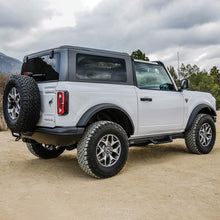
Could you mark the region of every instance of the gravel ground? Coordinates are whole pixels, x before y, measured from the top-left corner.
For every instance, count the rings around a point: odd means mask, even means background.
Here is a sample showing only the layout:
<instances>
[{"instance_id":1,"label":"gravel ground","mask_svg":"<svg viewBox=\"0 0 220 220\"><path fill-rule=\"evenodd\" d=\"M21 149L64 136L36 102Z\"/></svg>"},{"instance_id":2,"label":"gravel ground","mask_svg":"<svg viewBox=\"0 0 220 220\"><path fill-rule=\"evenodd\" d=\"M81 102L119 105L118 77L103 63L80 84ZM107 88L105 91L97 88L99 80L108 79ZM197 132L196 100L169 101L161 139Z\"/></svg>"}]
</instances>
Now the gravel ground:
<instances>
[{"instance_id":1,"label":"gravel ground","mask_svg":"<svg viewBox=\"0 0 220 220\"><path fill-rule=\"evenodd\" d=\"M90 177L83 173L77 164L76 150L70 152L66 151L58 159L44 160L38 159L28 152L25 144L21 142L14 142L14 139L9 132L0 132L0 220L15 219L96 219L178 219L220 219L220 120L217 124L218 131L216 143L212 152L207 155L197 155L189 154L185 146L184 140L175 140L172 144L151 145L144 147L136 147L130 148L129 157L125 168L116 176L112 178L102 180L98 180Z\"/></svg>"}]
</instances>

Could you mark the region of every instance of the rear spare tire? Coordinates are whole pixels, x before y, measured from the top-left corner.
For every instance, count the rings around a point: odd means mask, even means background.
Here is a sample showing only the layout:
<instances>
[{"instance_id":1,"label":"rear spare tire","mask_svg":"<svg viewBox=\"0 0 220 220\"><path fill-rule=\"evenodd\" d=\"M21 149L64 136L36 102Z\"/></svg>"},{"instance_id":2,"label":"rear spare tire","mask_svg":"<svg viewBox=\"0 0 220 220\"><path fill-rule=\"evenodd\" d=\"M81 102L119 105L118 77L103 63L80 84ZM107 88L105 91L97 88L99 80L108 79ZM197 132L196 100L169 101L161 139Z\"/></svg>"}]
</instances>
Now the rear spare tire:
<instances>
[{"instance_id":1,"label":"rear spare tire","mask_svg":"<svg viewBox=\"0 0 220 220\"><path fill-rule=\"evenodd\" d=\"M8 81L6 85L4 90L3 101L3 109L5 120L9 129L13 132L18 132L33 131L37 122L38 122L40 115L40 110L41 106L40 99L40 93L37 84L34 79L28 76L19 75L15 76L12 76Z\"/></svg>"}]
</instances>

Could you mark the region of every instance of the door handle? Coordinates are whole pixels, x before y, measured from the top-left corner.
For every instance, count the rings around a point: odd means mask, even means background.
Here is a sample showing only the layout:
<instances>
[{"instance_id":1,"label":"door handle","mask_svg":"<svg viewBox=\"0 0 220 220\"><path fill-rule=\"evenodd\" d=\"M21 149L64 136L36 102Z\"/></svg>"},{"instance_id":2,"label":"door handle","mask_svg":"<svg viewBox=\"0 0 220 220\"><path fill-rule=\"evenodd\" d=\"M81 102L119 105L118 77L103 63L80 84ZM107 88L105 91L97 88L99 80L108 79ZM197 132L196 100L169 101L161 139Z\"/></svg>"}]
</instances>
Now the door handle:
<instances>
[{"instance_id":1,"label":"door handle","mask_svg":"<svg viewBox=\"0 0 220 220\"><path fill-rule=\"evenodd\" d=\"M144 97L139 99L142 101L148 101L148 102L152 101L152 98Z\"/></svg>"}]
</instances>

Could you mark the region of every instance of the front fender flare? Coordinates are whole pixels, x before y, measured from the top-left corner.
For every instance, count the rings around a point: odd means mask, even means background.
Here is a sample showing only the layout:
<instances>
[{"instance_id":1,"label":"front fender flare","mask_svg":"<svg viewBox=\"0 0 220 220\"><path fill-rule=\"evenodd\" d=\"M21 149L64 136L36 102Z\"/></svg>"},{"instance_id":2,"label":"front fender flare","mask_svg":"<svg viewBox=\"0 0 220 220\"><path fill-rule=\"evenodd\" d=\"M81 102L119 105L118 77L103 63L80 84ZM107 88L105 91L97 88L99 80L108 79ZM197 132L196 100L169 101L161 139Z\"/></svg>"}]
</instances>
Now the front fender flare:
<instances>
[{"instance_id":1,"label":"front fender flare","mask_svg":"<svg viewBox=\"0 0 220 220\"><path fill-rule=\"evenodd\" d=\"M210 106L205 104L201 104L197 106L196 106L193 110L188 120L185 131L190 130L188 129L192 126L193 122L200 111L204 109L204 110L207 109L209 110L211 116L215 117L216 115L217 117L215 110Z\"/></svg>"}]
</instances>

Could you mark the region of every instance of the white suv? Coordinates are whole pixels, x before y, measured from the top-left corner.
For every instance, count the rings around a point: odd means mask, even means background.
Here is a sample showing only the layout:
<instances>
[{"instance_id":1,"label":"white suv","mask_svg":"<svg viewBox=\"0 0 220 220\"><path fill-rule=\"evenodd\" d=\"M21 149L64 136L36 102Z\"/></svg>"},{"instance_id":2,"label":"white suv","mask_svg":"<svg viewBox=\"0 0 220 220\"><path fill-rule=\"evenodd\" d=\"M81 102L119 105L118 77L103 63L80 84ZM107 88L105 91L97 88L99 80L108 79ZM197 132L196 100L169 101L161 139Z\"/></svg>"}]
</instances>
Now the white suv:
<instances>
[{"instance_id":1,"label":"white suv","mask_svg":"<svg viewBox=\"0 0 220 220\"><path fill-rule=\"evenodd\" d=\"M70 46L62 46L56 48L28 55L24 57L21 75L11 77L5 87L3 108L6 122L13 135L27 143L27 147L34 155L45 159L57 157L66 149L71 150L77 147L78 162L81 168L87 173L95 177L104 178L117 174L123 167L126 162L129 146L143 145L170 142L175 138L185 138L188 149L191 153L205 154L210 152L214 146L216 134L215 124L216 118L216 101L211 94L207 93L188 91L188 80L183 80L179 89L162 62L149 62L138 60L133 60L127 53L123 53Z\"/></svg>"}]
</instances>

